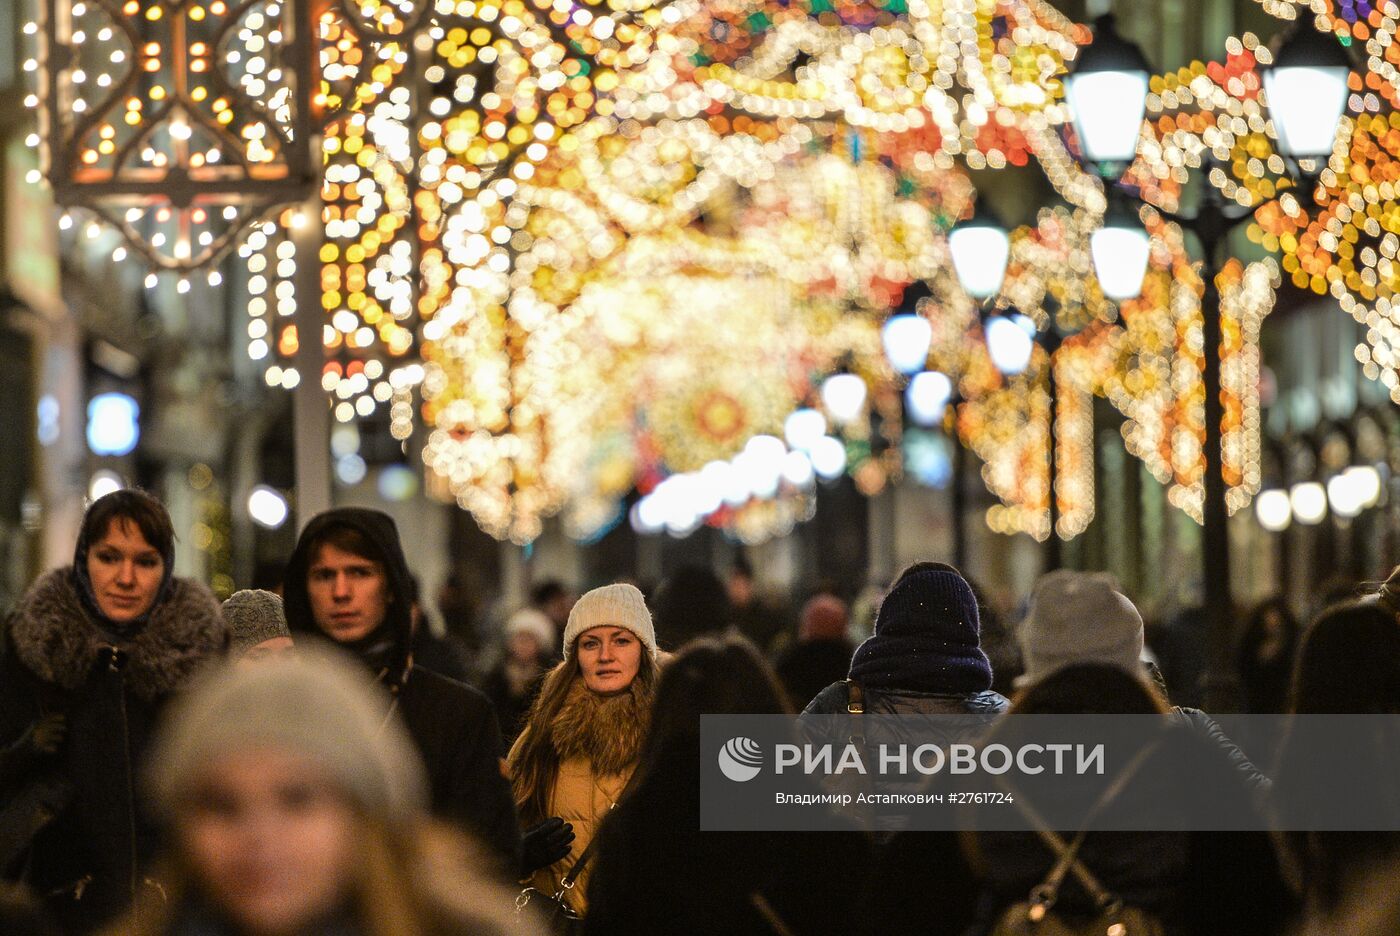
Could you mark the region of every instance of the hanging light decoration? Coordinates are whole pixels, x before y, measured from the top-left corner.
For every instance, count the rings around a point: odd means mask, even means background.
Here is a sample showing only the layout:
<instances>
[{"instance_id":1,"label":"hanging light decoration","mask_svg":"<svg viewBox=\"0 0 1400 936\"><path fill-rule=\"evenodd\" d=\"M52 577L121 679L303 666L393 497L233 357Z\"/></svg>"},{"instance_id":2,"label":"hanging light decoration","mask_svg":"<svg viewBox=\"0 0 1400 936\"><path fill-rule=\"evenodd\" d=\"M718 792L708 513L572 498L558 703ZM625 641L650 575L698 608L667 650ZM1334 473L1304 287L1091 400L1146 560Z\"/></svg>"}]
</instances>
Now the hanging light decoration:
<instances>
[{"instance_id":1,"label":"hanging light decoration","mask_svg":"<svg viewBox=\"0 0 1400 936\"><path fill-rule=\"evenodd\" d=\"M58 204L87 210L122 233L126 246L153 269L187 273L215 263L247 228L276 205L301 200L315 190L320 158L315 149L317 75L293 63L312 60L311 15L302 0L272 0L243 4L204 0L186 4L137 0L115 5L79 0L45 0L39 22L25 29L39 38L37 55L25 68L38 76L37 91L28 102L40 112L40 131L36 136L42 170Z\"/></svg>"},{"instance_id":2,"label":"hanging light decoration","mask_svg":"<svg viewBox=\"0 0 1400 936\"><path fill-rule=\"evenodd\" d=\"M1261 527L1269 532L1281 532L1290 526L1292 518L1292 509L1288 492L1280 489L1262 490L1255 501L1256 517Z\"/></svg>"},{"instance_id":3,"label":"hanging light decoration","mask_svg":"<svg viewBox=\"0 0 1400 936\"><path fill-rule=\"evenodd\" d=\"M888 319L882 329L882 337L886 354L893 368L901 374L913 374L922 369L926 363L932 336L932 327L924 317L916 314L899 314Z\"/></svg>"},{"instance_id":4,"label":"hanging light decoration","mask_svg":"<svg viewBox=\"0 0 1400 936\"><path fill-rule=\"evenodd\" d=\"M942 422L947 407L953 393L953 384L948 376L940 372L925 371L915 375L910 382L905 395L907 409L913 422L918 426L931 427Z\"/></svg>"},{"instance_id":5,"label":"hanging light decoration","mask_svg":"<svg viewBox=\"0 0 1400 936\"><path fill-rule=\"evenodd\" d=\"M825 408L835 422L842 425L853 423L862 416L868 393L867 385L859 375L847 372L842 372L828 376L821 386L821 397Z\"/></svg>"}]
</instances>

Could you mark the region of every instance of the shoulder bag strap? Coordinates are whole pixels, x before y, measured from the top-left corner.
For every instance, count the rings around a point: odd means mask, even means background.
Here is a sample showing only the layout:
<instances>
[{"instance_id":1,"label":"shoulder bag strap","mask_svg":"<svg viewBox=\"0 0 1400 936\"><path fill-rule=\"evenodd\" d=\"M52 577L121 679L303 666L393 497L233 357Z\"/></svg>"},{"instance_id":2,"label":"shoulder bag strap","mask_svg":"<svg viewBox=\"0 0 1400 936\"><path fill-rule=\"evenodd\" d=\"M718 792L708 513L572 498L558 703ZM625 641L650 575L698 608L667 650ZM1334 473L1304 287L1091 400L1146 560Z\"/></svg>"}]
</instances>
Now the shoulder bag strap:
<instances>
[{"instance_id":1,"label":"shoulder bag strap","mask_svg":"<svg viewBox=\"0 0 1400 936\"><path fill-rule=\"evenodd\" d=\"M601 829L595 828L594 834L585 848L561 882L558 897L573 888L588 862L595 852L599 839L598 833ZM624 802L628 796L635 788L641 769L639 764L629 777L612 808Z\"/></svg>"},{"instance_id":2,"label":"shoulder bag strap","mask_svg":"<svg viewBox=\"0 0 1400 936\"><path fill-rule=\"evenodd\" d=\"M749 893L749 899L751 904L776 936L797 936L772 906L760 890L755 890Z\"/></svg>"}]
</instances>

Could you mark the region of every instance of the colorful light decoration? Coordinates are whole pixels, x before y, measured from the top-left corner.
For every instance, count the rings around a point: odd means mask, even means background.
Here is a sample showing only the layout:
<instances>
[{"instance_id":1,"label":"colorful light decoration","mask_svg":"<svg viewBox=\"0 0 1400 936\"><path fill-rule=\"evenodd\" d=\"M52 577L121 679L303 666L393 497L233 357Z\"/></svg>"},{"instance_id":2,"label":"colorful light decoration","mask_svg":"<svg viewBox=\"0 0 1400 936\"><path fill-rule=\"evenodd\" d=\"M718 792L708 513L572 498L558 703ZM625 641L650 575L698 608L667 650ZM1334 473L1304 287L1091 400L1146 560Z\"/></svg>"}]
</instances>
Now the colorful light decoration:
<instances>
[{"instance_id":1,"label":"colorful light decoration","mask_svg":"<svg viewBox=\"0 0 1400 936\"><path fill-rule=\"evenodd\" d=\"M1037 161L1068 204L1010 238L1011 267L993 302L1022 310L1043 327L1051 299L1060 323L1084 334L1010 383L991 365L968 296L944 286L918 313L932 333L927 368L951 375L963 402L952 424L981 453L1006 426L1020 426L1016 452L988 458L988 481L1005 503L994 525L1048 536L1044 402L1037 387L1051 365L1061 376L1061 536L1080 531L1092 512L1091 438L1082 424L1090 393L1103 393L1129 416L1129 448L1171 486L1175 503L1190 512L1200 481L1191 315L1197 293L1181 251L1155 242L1147 296L1115 306L1091 275L1089 237L1105 207L1100 183L1077 170L1057 131L1067 118L1059 76L1089 33L1039 0L914 2L887 9L821 2L808 9L720 2L606 7L444 0L415 10L386 3L329 7L318 21L325 241L319 255L328 365L319 377L343 422L389 407L393 436L406 439L420 419L431 429L424 454L438 492L468 508L491 534L525 543L566 503L570 529L585 536L611 521L625 492L742 452L752 434L771 433L846 358L867 384L876 427L811 442L816 475L829 476L838 460L870 494L898 476L900 391L881 352L877 319L907 282L946 274L950 252L941 232L966 213L971 191L954 158L977 170ZM1351 300L1372 327L1368 373L1396 375L1400 329L1378 310L1395 251L1386 256L1385 161L1400 134L1376 123L1374 100L1395 95L1394 45L1377 46L1365 82L1353 75L1351 163L1322 173L1329 217L1309 242L1299 200L1284 198L1283 221L1260 215L1260 239L1275 238L1286 272ZM1130 177L1164 207L1208 148L1231 166L1210 179L1243 205L1274 196L1285 182L1257 96L1266 51L1251 37L1231 42L1228 59L1153 80L1143 154ZM1233 510L1257 488L1257 401L1250 398L1270 268L1252 264L1221 285L1237 310L1226 330L1226 461ZM296 263L286 214L257 226L242 251L249 273L249 356L267 361L267 383L290 389L306 378L290 364L300 339L290 321ZM694 387L695 359L717 347L653 325L673 319L671 301L698 288L711 315L741 297L752 322L778 322L801 338L765 347L774 362L735 359L733 379ZM273 88L272 21L292 6L269 4L242 20L236 38L264 59L233 74L242 95L300 119L289 90ZM312 134L245 137L243 159L276 165ZM753 538L801 513L766 507L723 522ZM1348 19L1345 7L1337 28L1383 31L1379 9ZM1321 249L1353 262L1355 275L1316 269ZM650 277L672 291L639 298L625 284ZM1345 256L1350 226L1380 242ZM1013 484L1007 458L1031 473ZM634 314L609 314L619 300Z\"/></svg>"},{"instance_id":2,"label":"colorful light decoration","mask_svg":"<svg viewBox=\"0 0 1400 936\"><path fill-rule=\"evenodd\" d=\"M37 54L24 67L38 76L37 93L27 100L39 113L39 131L31 140L39 148L42 170L59 204L85 209L120 231L129 247L153 268L188 273L214 263L253 222L277 204L299 200L315 189L317 155L309 144L317 122L313 102L316 79L287 65L290 56L306 53L313 38L298 26L310 17L302 0L272 0L240 5L218 0L172 3L161 0L127 0L123 3L49 0L26 32L38 37Z\"/></svg>"}]
</instances>

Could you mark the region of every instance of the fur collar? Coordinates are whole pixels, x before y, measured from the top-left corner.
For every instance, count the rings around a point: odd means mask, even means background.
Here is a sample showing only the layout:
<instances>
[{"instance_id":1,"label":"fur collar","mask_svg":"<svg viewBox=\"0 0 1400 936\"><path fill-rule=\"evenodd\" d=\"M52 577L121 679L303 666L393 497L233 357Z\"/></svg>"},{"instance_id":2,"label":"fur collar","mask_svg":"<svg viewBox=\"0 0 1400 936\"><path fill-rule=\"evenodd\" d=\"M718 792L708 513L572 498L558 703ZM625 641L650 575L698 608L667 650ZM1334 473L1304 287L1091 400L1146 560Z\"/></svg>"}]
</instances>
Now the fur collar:
<instances>
[{"instance_id":1,"label":"fur collar","mask_svg":"<svg viewBox=\"0 0 1400 936\"><path fill-rule=\"evenodd\" d=\"M596 776L621 775L636 763L650 723L653 690L649 682L641 678L634 679L626 692L605 696L588 690L581 677L575 679L562 707L551 723L551 741L561 762L572 757L588 758Z\"/></svg>"},{"instance_id":2,"label":"fur collar","mask_svg":"<svg viewBox=\"0 0 1400 936\"><path fill-rule=\"evenodd\" d=\"M125 682L136 695L152 700L181 686L204 660L223 653L227 645L227 633L218 602L206 586L187 579L174 579L168 597L154 609L142 630L129 640L112 640L85 615L72 582L70 566L46 573L26 592L9 624L10 640L19 660L40 679L74 691L88 680L102 647L116 643L129 654Z\"/></svg>"}]
</instances>

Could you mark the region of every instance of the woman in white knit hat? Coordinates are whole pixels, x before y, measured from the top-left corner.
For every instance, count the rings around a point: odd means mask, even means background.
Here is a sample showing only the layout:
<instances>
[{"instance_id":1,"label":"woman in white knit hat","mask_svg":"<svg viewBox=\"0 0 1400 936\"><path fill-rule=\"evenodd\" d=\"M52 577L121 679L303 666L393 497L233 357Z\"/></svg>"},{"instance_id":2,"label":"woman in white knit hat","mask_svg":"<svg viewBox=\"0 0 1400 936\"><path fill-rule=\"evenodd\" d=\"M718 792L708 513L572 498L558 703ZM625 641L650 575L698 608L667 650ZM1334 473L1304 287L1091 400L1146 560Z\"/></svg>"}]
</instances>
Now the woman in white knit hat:
<instances>
[{"instance_id":1,"label":"woman in white knit hat","mask_svg":"<svg viewBox=\"0 0 1400 936\"><path fill-rule=\"evenodd\" d=\"M535 932L532 922L514 920L512 893L500 883L485 880L470 866L471 845L426 818L426 776L416 751L399 721L385 718L379 691L360 670L312 648L250 667L228 667L209 675L178 703L155 744L147 773L149 802L163 822L169 857L159 875L164 897L138 906L129 920L112 930L112 936L292 936L480 933Z\"/></svg>"},{"instance_id":2,"label":"woman in white knit hat","mask_svg":"<svg viewBox=\"0 0 1400 936\"><path fill-rule=\"evenodd\" d=\"M558 895L579 916L585 912L589 846L599 821L615 806L634 770L650 720L650 709L657 672L657 645L652 620L641 592L629 584L613 584L590 591L579 599L570 613L563 640L564 660L549 673L507 761L518 810L526 827L523 872L544 903Z\"/></svg>"}]
</instances>

